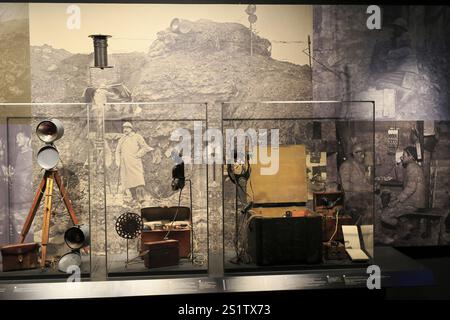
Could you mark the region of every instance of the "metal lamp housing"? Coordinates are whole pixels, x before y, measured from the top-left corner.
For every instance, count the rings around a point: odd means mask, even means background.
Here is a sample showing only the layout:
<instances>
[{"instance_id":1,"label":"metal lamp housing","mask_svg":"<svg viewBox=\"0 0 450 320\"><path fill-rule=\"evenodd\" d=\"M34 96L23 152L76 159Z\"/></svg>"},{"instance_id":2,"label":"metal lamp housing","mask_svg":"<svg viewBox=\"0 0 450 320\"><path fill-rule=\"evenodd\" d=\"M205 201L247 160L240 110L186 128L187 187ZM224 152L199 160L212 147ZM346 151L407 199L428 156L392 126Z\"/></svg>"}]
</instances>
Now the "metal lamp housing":
<instances>
[{"instance_id":1,"label":"metal lamp housing","mask_svg":"<svg viewBox=\"0 0 450 320\"><path fill-rule=\"evenodd\" d=\"M75 250L71 250L73 251L67 253L62 256L58 262L58 270L61 272L66 273L71 272L69 268L73 268L75 266L79 268L81 267L81 253Z\"/></svg>"},{"instance_id":2,"label":"metal lamp housing","mask_svg":"<svg viewBox=\"0 0 450 320\"><path fill-rule=\"evenodd\" d=\"M64 127L61 121L57 119L53 119L49 120L46 120L42 121L37 125L36 129L36 133L39 139L44 142L47 143L52 143L56 141L61 138L64 134Z\"/></svg>"},{"instance_id":3,"label":"metal lamp housing","mask_svg":"<svg viewBox=\"0 0 450 320\"><path fill-rule=\"evenodd\" d=\"M90 233L89 226L87 225L78 225L70 227L66 232L65 231L64 238L65 242L69 248L73 250L77 250L89 245L90 241Z\"/></svg>"},{"instance_id":4,"label":"metal lamp housing","mask_svg":"<svg viewBox=\"0 0 450 320\"><path fill-rule=\"evenodd\" d=\"M52 144L47 144L47 145L43 147L38 151L37 156L37 162L43 169L48 170L55 168L58 163L60 159L59 153L55 146Z\"/></svg>"}]
</instances>

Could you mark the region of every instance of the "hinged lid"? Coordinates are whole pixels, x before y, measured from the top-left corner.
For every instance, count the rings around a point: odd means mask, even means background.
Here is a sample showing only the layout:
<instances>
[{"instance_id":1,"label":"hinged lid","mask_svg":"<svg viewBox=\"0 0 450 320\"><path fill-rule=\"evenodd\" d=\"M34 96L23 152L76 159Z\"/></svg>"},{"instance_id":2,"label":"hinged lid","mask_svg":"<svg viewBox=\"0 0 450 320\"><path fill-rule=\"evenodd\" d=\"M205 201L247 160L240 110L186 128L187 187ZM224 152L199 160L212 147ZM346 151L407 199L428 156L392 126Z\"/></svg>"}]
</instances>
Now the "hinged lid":
<instances>
[{"instance_id":1,"label":"hinged lid","mask_svg":"<svg viewBox=\"0 0 450 320\"><path fill-rule=\"evenodd\" d=\"M3 246L1 249L2 254L11 255L16 255L25 254L32 251L37 251L39 247L39 243L25 243L21 244L14 244Z\"/></svg>"}]
</instances>

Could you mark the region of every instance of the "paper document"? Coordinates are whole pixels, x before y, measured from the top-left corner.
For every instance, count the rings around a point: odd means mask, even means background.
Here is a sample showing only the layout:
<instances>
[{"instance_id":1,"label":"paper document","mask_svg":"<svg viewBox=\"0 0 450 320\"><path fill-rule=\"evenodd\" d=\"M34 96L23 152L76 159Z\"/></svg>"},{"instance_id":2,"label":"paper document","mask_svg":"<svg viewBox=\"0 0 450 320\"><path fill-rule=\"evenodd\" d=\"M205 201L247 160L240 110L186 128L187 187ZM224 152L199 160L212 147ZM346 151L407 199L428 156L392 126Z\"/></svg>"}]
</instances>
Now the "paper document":
<instances>
[{"instance_id":1,"label":"paper document","mask_svg":"<svg viewBox=\"0 0 450 320\"><path fill-rule=\"evenodd\" d=\"M344 237L344 242L346 251L349 255L352 261L366 261L370 258L362 251L360 242L358 229L357 226L352 225L346 226L342 226L342 229Z\"/></svg>"}]
</instances>

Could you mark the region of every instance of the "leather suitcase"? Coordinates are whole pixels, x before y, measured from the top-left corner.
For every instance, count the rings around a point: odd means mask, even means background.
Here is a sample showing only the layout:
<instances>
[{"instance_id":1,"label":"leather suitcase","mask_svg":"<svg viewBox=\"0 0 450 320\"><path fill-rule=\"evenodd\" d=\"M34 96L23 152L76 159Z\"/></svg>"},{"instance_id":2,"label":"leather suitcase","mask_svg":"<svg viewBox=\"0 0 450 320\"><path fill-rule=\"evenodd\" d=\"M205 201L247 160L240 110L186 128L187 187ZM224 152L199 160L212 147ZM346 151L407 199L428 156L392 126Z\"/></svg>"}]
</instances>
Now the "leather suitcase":
<instances>
[{"instance_id":1,"label":"leather suitcase","mask_svg":"<svg viewBox=\"0 0 450 320\"><path fill-rule=\"evenodd\" d=\"M141 216L144 222L159 221L159 220L168 221L186 221L186 223L190 223L191 212L189 207L179 206L181 207L146 207L141 209ZM186 258L190 256L191 250L191 231L190 227L178 229L173 228L172 227L168 238L179 241L179 258ZM163 241L169 229L155 230L150 230L144 229L141 235L141 250L144 251L144 243L148 242Z\"/></svg>"},{"instance_id":2,"label":"leather suitcase","mask_svg":"<svg viewBox=\"0 0 450 320\"><path fill-rule=\"evenodd\" d=\"M10 271L19 270L34 269L39 267L38 260L38 254L39 244L35 243L25 243L23 244L15 244L3 246L1 249L3 271Z\"/></svg>"},{"instance_id":3,"label":"leather suitcase","mask_svg":"<svg viewBox=\"0 0 450 320\"><path fill-rule=\"evenodd\" d=\"M318 263L322 262L322 216L314 216L284 218L272 218L256 217L251 220L248 235L248 249L254 263L258 265L282 265L287 264Z\"/></svg>"},{"instance_id":4,"label":"leather suitcase","mask_svg":"<svg viewBox=\"0 0 450 320\"><path fill-rule=\"evenodd\" d=\"M179 258L188 258L190 254L190 229L182 230L172 229L169 234L168 238L179 242ZM145 251L145 243L163 241L168 231L169 230L144 230L141 234L142 251Z\"/></svg>"},{"instance_id":5,"label":"leather suitcase","mask_svg":"<svg viewBox=\"0 0 450 320\"><path fill-rule=\"evenodd\" d=\"M169 266L178 265L179 261L179 242L176 240L169 240L171 239L162 241L144 243L144 247L145 251L144 260L145 267L150 268L155 268Z\"/></svg>"}]
</instances>

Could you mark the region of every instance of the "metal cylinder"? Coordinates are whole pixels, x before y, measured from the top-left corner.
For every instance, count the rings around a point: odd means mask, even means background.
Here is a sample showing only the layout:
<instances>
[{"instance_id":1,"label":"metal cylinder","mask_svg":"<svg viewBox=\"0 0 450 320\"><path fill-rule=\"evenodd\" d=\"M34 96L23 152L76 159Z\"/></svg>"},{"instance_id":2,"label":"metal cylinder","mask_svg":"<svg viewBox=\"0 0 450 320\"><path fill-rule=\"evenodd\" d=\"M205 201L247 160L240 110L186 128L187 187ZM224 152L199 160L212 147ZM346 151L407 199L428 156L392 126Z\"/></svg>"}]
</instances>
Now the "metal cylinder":
<instances>
[{"instance_id":1,"label":"metal cylinder","mask_svg":"<svg viewBox=\"0 0 450 320\"><path fill-rule=\"evenodd\" d=\"M81 267L81 254L77 251L72 251L67 253L60 258L58 262L58 271L67 273L67 269L71 266L74 266Z\"/></svg>"},{"instance_id":2,"label":"metal cylinder","mask_svg":"<svg viewBox=\"0 0 450 320\"><path fill-rule=\"evenodd\" d=\"M89 225L78 225L70 228L65 232L64 237L65 242L68 246L69 248L77 250L87 245L89 245L90 239Z\"/></svg>"},{"instance_id":3,"label":"metal cylinder","mask_svg":"<svg viewBox=\"0 0 450 320\"><path fill-rule=\"evenodd\" d=\"M52 145L46 145L39 150L37 154L37 162L40 166L46 170L54 169L60 160L59 153L56 148Z\"/></svg>"},{"instance_id":4,"label":"metal cylinder","mask_svg":"<svg viewBox=\"0 0 450 320\"><path fill-rule=\"evenodd\" d=\"M59 139L63 136L64 132L64 127L61 121L57 119L53 119L49 120L46 120L42 121L37 125L36 129L36 133L39 139L44 142L47 143L51 143Z\"/></svg>"},{"instance_id":5,"label":"metal cylinder","mask_svg":"<svg viewBox=\"0 0 450 320\"><path fill-rule=\"evenodd\" d=\"M93 38L94 50L94 66L101 69L109 67L108 66L108 62L107 49L108 45L107 42L107 38L112 37L108 35L90 35L89 37Z\"/></svg>"}]
</instances>

